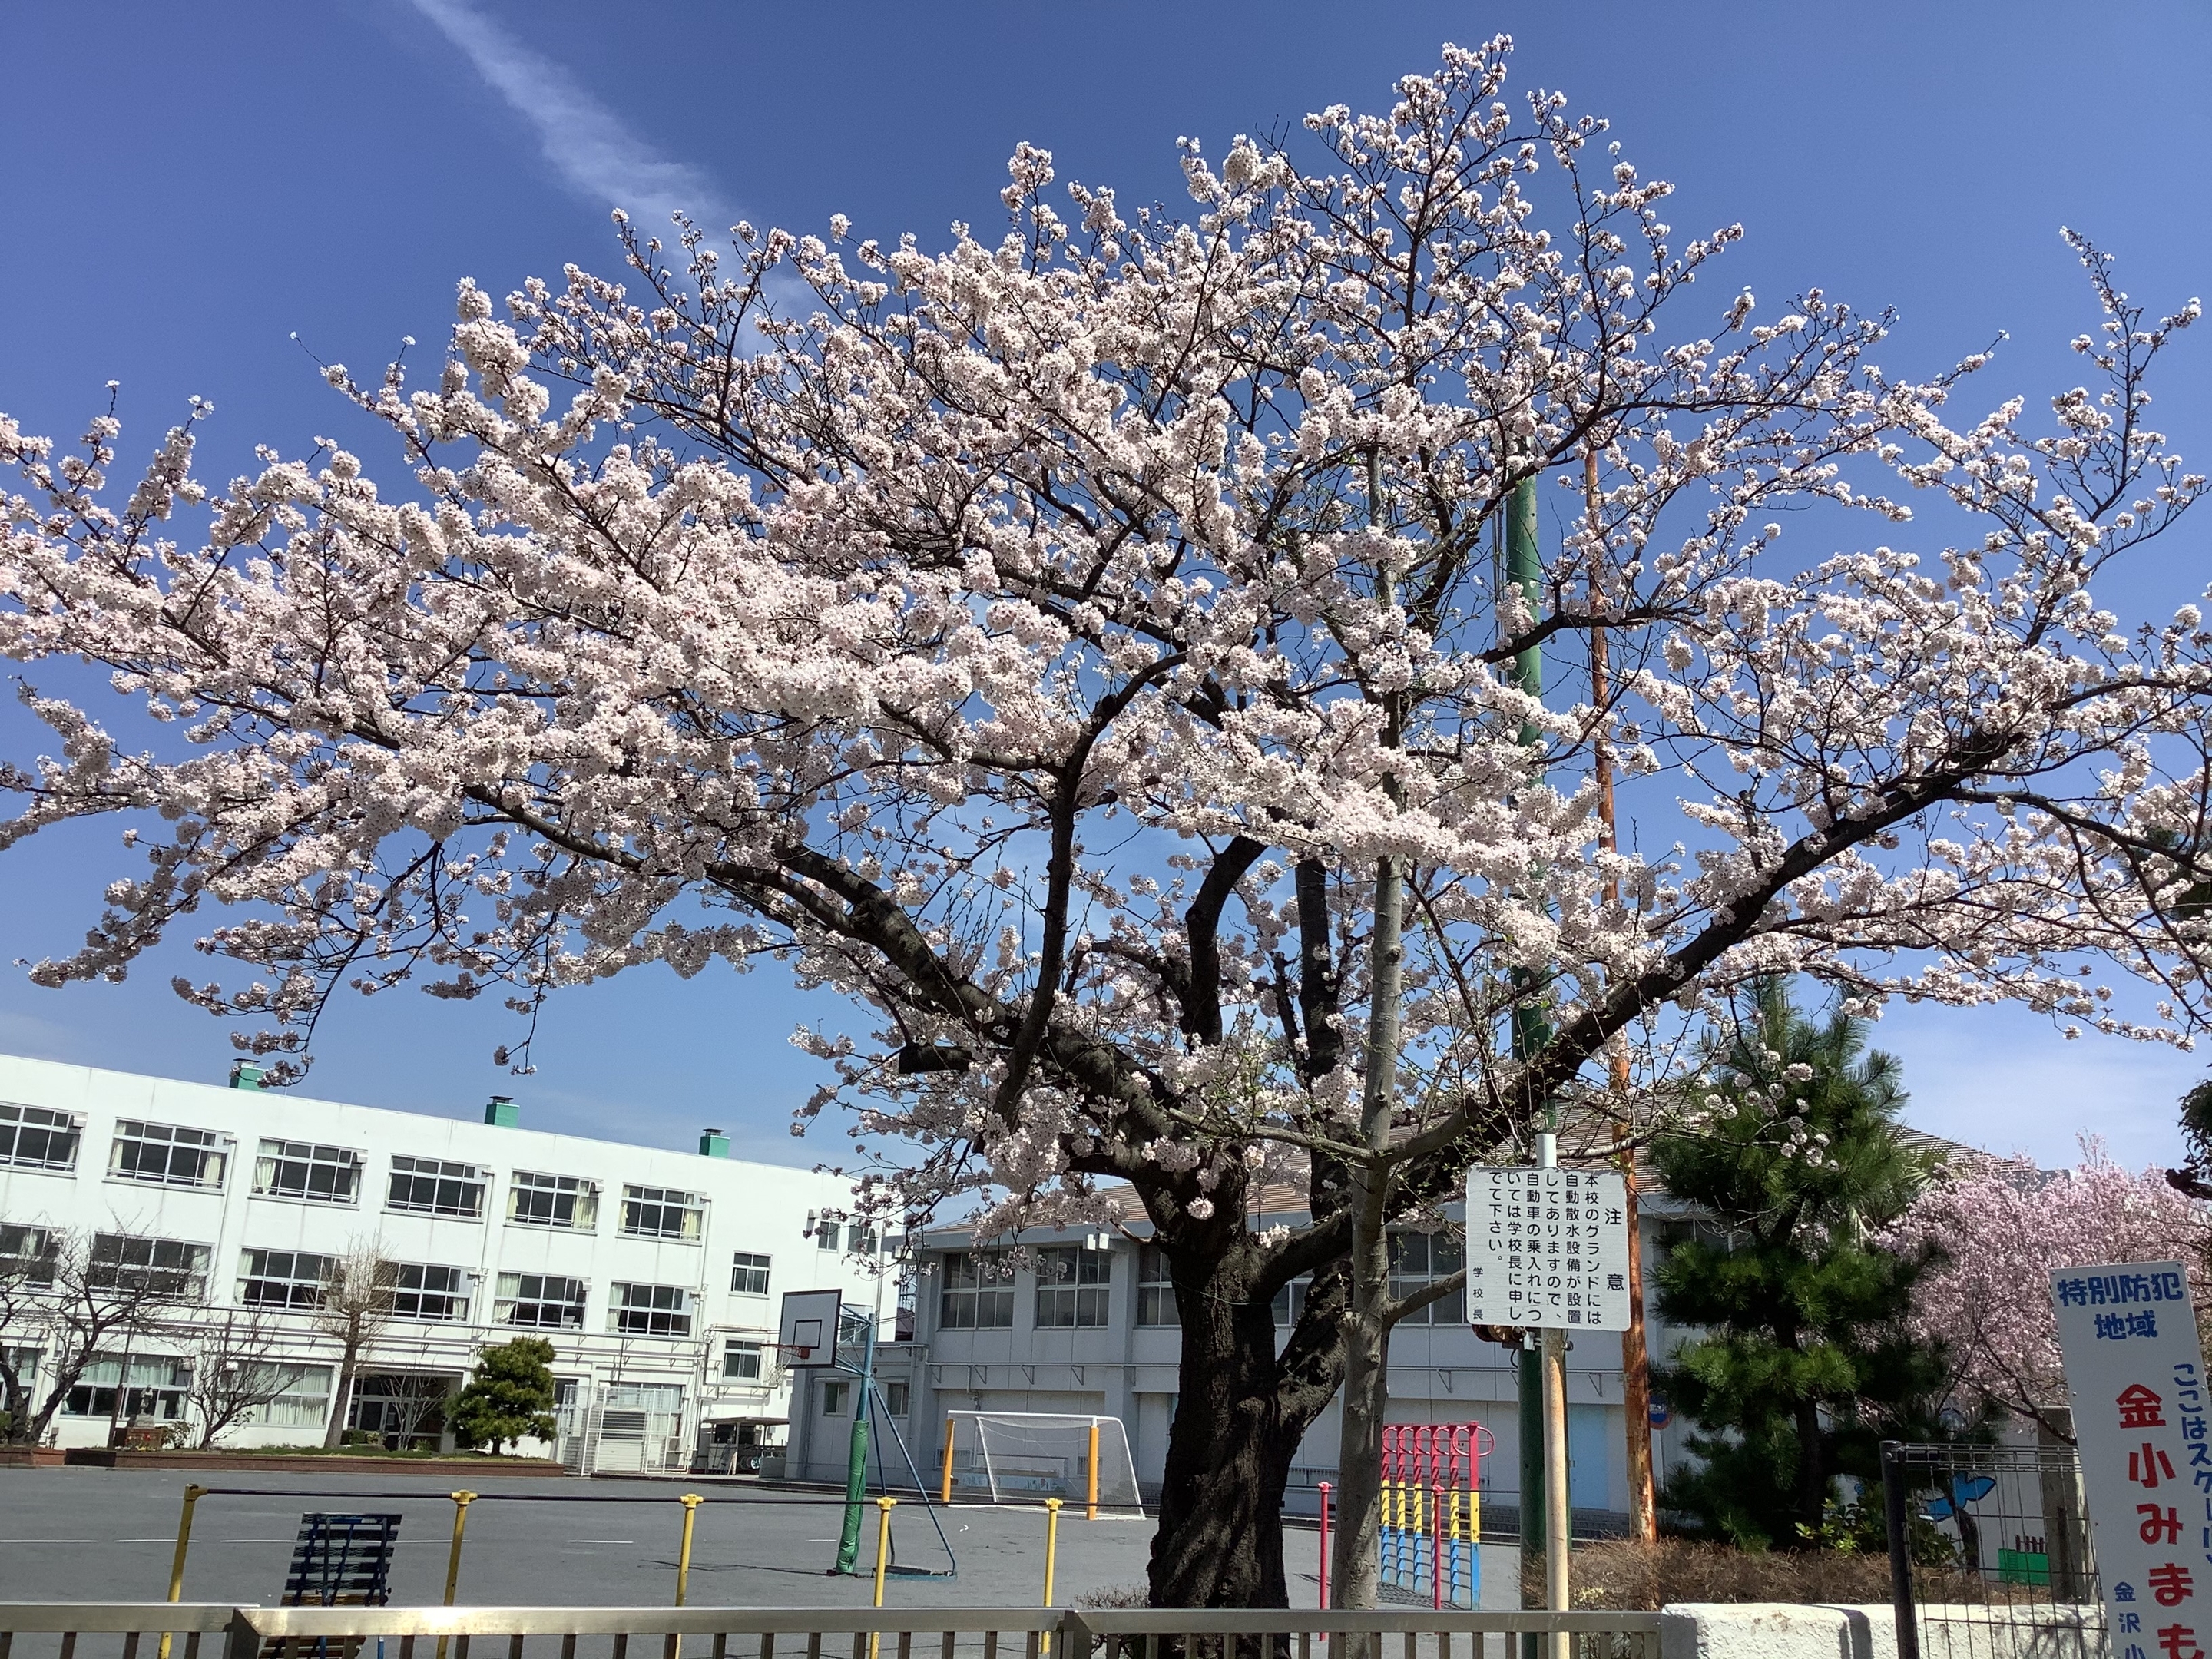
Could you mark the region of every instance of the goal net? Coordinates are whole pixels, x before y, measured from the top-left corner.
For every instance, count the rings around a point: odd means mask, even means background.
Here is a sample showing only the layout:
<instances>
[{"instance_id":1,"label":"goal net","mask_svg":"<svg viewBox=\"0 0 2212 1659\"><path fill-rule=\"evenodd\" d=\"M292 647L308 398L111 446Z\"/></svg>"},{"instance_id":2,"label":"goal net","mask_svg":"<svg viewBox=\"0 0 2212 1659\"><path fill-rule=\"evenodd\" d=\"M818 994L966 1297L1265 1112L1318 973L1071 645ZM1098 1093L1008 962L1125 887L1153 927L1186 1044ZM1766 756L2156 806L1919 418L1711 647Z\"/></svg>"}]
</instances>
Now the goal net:
<instances>
[{"instance_id":1,"label":"goal net","mask_svg":"<svg viewBox=\"0 0 2212 1659\"><path fill-rule=\"evenodd\" d=\"M1107 1416L962 1411L948 1413L948 1486L951 1498L979 1501L1038 1504L1055 1497L1072 1505L1085 1505L1094 1498L1102 1509L1142 1513L1142 1505L1125 1425L1120 1418Z\"/></svg>"}]
</instances>

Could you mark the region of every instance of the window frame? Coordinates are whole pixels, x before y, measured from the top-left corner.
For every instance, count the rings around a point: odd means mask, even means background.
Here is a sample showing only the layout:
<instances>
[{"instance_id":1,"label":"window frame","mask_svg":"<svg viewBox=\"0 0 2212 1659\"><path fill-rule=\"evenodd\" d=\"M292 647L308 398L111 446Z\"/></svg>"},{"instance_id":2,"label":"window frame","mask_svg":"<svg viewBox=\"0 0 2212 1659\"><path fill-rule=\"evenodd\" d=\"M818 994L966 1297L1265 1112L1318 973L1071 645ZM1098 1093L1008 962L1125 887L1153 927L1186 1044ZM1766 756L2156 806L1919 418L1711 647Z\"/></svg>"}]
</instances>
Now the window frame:
<instances>
[{"instance_id":1,"label":"window frame","mask_svg":"<svg viewBox=\"0 0 2212 1659\"><path fill-rule=\"evenodd\" d=\"M724 1340L720 1379L726 1382L748 1382L766 1386L766 1345L760 1340L732 1337ZM750 1370L733 1369L733 1362L742 1363L747 1360L750 1361Z\"/></svg>"},{"instance_id":2,"label":"window frame","mask_svg":"<svg viewBox=\"0 0 2212 1659\"><path fill-rule=\"evenodd\" d=\"M705 1203L703 1195L696 1192L630 1182L624 1182L618 1229L620 1236L692 1245L703 1243ZM663 1220L672 1213L678 1218L676 1231L647 1229L635 1224L647 1210Z\"/></svg>"},{"instance_id":3,"label":"window frame","mask_svg":"<svg viewBox=\"0 0 2212 1659\"><path fill-rule=\"evenodd\" d=\"M770 1255L736 1250L732 1256L731 1294L764 1297L769 1296L773 1259ZM750 1276L757 1274L757 1286L750 1282Z\"/></svg>"},{"instance_id":4,"label":"window frame","mask_svg":"<svg viewBox=\"0 0 2212 1659\"><path fill-rule=\"evenodd\" d=\"M1389 1293L1394 1301L1461 1270L1465 1262L1465 1241L1443 1231L1430 1232L1409 1230L1392 1230L1389 1235ZM1458 1292L1439 1297L1401 1316L1400 1326L1465 1325L1466 1293L1463 1285ZM1413 1264L1417 1255L1420 1265Z\"/></svg>"},{"instance_id":5,"label":"window frame","mask_svg":"<svg viewBox=\"0 0 2212 1659\"><path fill-rule=\"evenodd\" d=\"M221 1132L143 1120L118 1119L111 1139L110 1158L105 1179L185 1190L222 1191L225 1186L235 1151L235 1138ZM162 1170L158 1173L122 1167L125 1146L162 1148ZM187 1178L175 1174L176 1155L186 1151L192 1158L196 1172ZM211 1161L216 1166L211 1178L206 1168Z\"/></svg>"},{"instance_id":6,"label":"window frame","mask_svg":"<svg viewBox=\"0 0 2212 1659\"><path fill-rule=\"evenodd\" d=\"M276 1360L266 1362L270 1369L290 1372L283 1391L267 1401L246 1408L237 1419L239 1426L323 1428L329 1416L337 1368L333 1365ZM301 1389L300 1383L319 1380L319 1389ZM287 1412L279 1409L294 1401Z\"/></svg>"},{"instance_id":7,"label":"window frame","mask_svg":"<svg viewBox=\"0 0 2212 1659\"><path fill-rule=\"evenodd\" d=\"M941 1330L996 1330L1014 1328L1015 1279L1002 1251L949 1251L941 1260L937 1328ZM985 1311L1005 1316L985 1320ZM967 1317L955 1317L956 1313L964 1310Z\"/></svg>"},{"instance_id":8,"label":"window frame","mask_svg":"<svg viewBox=\"0 0 2212 1659\"><path fill-rule=\"evenodd\" d=\"M236 1299L240 1306L277 1312L312 1312L321 1305L325 1289L335 1277L336 1257L326 1254L278 1248L245 1247L241 1248ZM249 1294L249 1286L256 1283L290 1286L283 1300L274 1301ZM311 1280L300 1277L297 1266L301 1257L316 1264L315 1277ZM281 1274L270 1271L267 1263L273 1258L283 1258L289 1265L286 1272ZM312 1286L312 1294L302 1296L300 1290ZM252 1259L263 1258L258 1269Z\"/></svg>"},{"instance_id":9,"label":"window frame","mask_svg":"<svg viewBox=\"0 0 2212 1659\"><path fill-rule=\"evenodd\" d=\"M88 1252L85 1273L87 1284L103 1288L140 1290L184 1302L205 1302L214 1246L183 1240L119 1232L94 1233ZM156 1275L177 1275L179 1282L173 1288L154 1283ZM142 1262L128 1259L142 1252L147 1259ZM126 1282L143 1273L143 1284ZM160 1259L165 1254L178 1259L166 1263ZM101 1261L103 1253L113 1255L117 1260Z\"/></svg>"},{"instance_id":10,"label":"window frame","mask_svg":"<svg viewBox=\"0 0 2212 1659\"><path fill-rule=\"evenodd\" d=\"M1148 1328L1179 1328L1180 1321L1171 1264L1164 1248L1155 1243L1142 1243L1138 1249L1136 1325ZM1166 1317L1158 1316L1164 1306Z\"/></svg>"},{"instance_id":11,"label":"window frame","mask_svg":"<svg viewBox=\"0 0 2212 1659\"><path fill-rule=\"evenodd\" d=\"M30 1262L23 1281L36 1290L52 1291L58 1272L59 1243L54 1228L38 1224L0 1223L0 1261ZM9 1248L11 1243L22 1248Z\"/></svg>"},{"instance_id":12,"label":"window frame","mask_svg":"<svg viewBox=\"0 0 2212 1659\"><path fill-rule=\"evenodd\" d=\"M493 1322L518 1328L582 1330L588 1316L589 1285L586 1279L558 1274L501 1270L494 1279ZM575 1318L520 1320L514 1316L516 1309L522 1306L574 1310ZM550 1286L565 1291L573 1286L574 1297L550 1294ZM537 1281L537 1292L525 1294L528 1281Z\"/></svg>"},{"instance_id":13,"label":"window frame","mask_svg":"<svg viewBox=\"0 0 2212 1659\"><path fill-rule=\"evenodd\" d=\"M319 1204L337 1207L357 1207L365 1158L359 1150L327 1144L290 1140L275 1137L260 1137L257 1148L252 1196L289 1201ZM343 1171L347 1175L343 1196L336 1195L335 1176L329 1194L313 1190L314 1173L319 1168ZM304 1183L296 1190L274 1185L278 1173L288 1164L298 1165L307 1172Z\"/></svg>"},{"instance_id":14,"label":"window frame","mask_svg":"<svg viewBox=\"0 0 2212 1659\"><path fill-rule=\"evenodd\" d=\"M434 1263L392 1262L385 1264L387 1272L380 1274L380 1282L388 1291L392 1317L429 1322L469 1322L473 1294L469 1285L469 1270L463 1267ZM446 1283L434 1287L429 1281L433 1274L449 1276ZM443 1304L443 1311L428 1311L434 1304Z\"/></svg>"},{"instance_id":15,"label":"window frame","mask_svg":"<svg viewBox=\"0 0 2212 1659\"><path fill-rule=\"evenodd\" d=\"M1053 1245L1036 1249L1033 1318L1036 1329L1104 1328L1110 1323L1113 1251L1078 1245Z\"/></svg>"},{"instance_id":16,"label":"window frame","mask_svg":"<svg viewBox=\"0 0 2212 1659\"><path fill-rule=\"evenodd\" d=\"M82 1115L21 1103L0 1100L0 1168L51 1173L75 1173L81 1152L84 1122ZM40 1136L41 1156L28 1157L24 1150L27 1136ZM62 1143L64 1151L58 1156L52 1149L57 1139Z\"/></svg>"},{"instance_id":17,"label":"window frame","mask_svg":"<svg viewBox=\"0 0 2212 1659\"><path fill-rule=\"evenodd\" d=\"M509 1174L506 1221L507 1224L596 1234L601 1184L589 1178L560 1176L541 1171L515 1170ZM557 1211L565 1197L568 1208L568 1219L550 1213L544 1217L518 1213L526 1196L545 1195L549 1211ZM588 1219L577 1219L579 1211L588 1211Z\"/></svg>"},{"instance_id":18,"label":"window frame","mask_svg":"<svg viewBox=\"0 0 2212 1659\"><path fill-rule=\"evenodd\" d=\"M490 1174L482 1167L460 1161L397 1153L390 1156L385 1208L387 1212L422 1215L477 1222L483 1219ZM401 1200L398 1193L402 1182L428 1184L430 1201ZM449 1206L445 1200L447 1186L456 1188L456 1201ZM472 1194L472 1201L466 1208L459 1206Z\"/></svg>"},{"instance_id":19,"label":"window frame","mask_svg":"<svg viewBox=\"0 0 2212 1659\"><path fill-rule=\"evenodd\" d=\"M697 1297L691 1287L635 1281L615 1281L610 1285L607 1330L617 1334L683 1338L690 1337L697 1315ZM649 1299L641 1302L626 1292L647 1291Z\"/></svg>"}]
</instances>

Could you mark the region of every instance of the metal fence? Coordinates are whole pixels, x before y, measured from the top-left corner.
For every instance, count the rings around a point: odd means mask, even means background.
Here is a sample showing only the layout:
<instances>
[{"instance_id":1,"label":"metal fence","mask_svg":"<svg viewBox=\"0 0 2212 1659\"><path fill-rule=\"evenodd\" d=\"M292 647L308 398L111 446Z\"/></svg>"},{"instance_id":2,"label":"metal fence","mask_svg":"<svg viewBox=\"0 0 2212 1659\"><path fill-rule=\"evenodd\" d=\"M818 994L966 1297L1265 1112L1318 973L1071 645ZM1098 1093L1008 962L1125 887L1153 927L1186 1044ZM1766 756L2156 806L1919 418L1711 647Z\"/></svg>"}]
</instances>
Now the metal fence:
<instances>
[{"instance_id":1,"label":"metal fence","mask_svg":"<svg viewBox=\"0 0 2212 1659\"><path fill-rule=\"evenodd\" d=\"M2069 1445L1934 1445L1890 1443L1882 1448L1883 1485L1899 1659L2110 1659L2076 1451Z\"/></svg>"},{"instance_id":2,"label":"metal fence","mask_svg":"<svg viewBox=\"0 0 2212 1659\"><path fill-rule=\"evenodd\" d=\"M0 1605L0 1659L520 1659L607 1655L607 1659L1513 1659L1521 1634L1550 1633L1546 1650L1558 1659L1659 1659L1660 1615L1650 1613L1489 1613L1395 1610L1072 1610L1049 1607L853 1609L303 1607L75 1603Z\"/></svg>"}]
</instances>

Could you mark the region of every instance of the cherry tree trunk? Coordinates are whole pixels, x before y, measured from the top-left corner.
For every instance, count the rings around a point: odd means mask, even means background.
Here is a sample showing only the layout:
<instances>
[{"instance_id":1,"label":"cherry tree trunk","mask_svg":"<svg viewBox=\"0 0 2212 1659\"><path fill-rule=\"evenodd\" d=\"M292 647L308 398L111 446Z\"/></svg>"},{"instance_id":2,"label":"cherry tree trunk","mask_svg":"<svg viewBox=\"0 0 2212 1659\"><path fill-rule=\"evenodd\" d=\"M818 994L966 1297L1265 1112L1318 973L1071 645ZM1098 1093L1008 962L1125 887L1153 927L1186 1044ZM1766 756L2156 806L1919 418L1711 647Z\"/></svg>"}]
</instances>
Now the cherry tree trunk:
<instances>
[{"instance_id":1,"label":"cherry tree trunk","mask_svg":"<svg viewBox=\"0 0 2212 1659\"><path fill-rule=\"evenodd\" d=\"M1381 1513L1381 1460L1388 1401L1388 1350L1389 1327L1383 1316L1389 1291L1387 1233L1382 1216L1381 1173L1370 1168L1359 1173L1362 1188L1355 1203L1350 1265L1351 1306L1344 1324L1345 1374L1337 1477L1337 1525L1332 1565L1334 1605L1346 1607L1374 1607L1379 1600L1379 1558L1377 1546ZM1364 1652L1364 1638L1355 1638L1352 1651Z\"/></svg>"},{"instance_id":2,"label":"cherry tree trunk","mask_svg":"<svg viewBox=\"0 0 2212 1659\"><path fill-rule=\"evenodd\" d=\"M1170 1434L1158 1521L1147 1572L1152 1603L1160 1607L1286 1607L1288 1602L1280 1516L1289 1470L1310 1415L1285 1410L1277 1355L1277 1334L1269 1301L1250 1296L1234 1273L1217 1273L1194 1284L1177 1266L1177 1298L1182 1338L1178 1399Z\"/></svg>"}]
</instances>

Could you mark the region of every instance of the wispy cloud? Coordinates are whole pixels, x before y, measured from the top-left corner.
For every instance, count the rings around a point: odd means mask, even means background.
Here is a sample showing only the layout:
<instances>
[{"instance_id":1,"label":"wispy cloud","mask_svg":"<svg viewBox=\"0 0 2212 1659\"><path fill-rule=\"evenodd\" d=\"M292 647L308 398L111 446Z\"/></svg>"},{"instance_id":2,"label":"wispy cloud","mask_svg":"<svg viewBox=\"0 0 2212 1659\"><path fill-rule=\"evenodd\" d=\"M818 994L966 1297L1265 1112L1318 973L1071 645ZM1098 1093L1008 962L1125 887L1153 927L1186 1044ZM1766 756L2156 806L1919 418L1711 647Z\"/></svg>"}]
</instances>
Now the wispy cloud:
<instances>
[{"instance_id":1,"label":"wispy cloud","mask_svg":"<svg viewBox=\"0 0 2212 1659\"><path fill-rule=\"evenodd\" d=\"M479 74L536 131L544 156L574 191L599 208L625 208L649 233L666 224L672 210L682 210L713 228L733 217L710 177L701 168L660 154L580 83L564 67L525 44L467 0L412 0L413 6L465 54Z\"/></svg>"}]
</instances>

